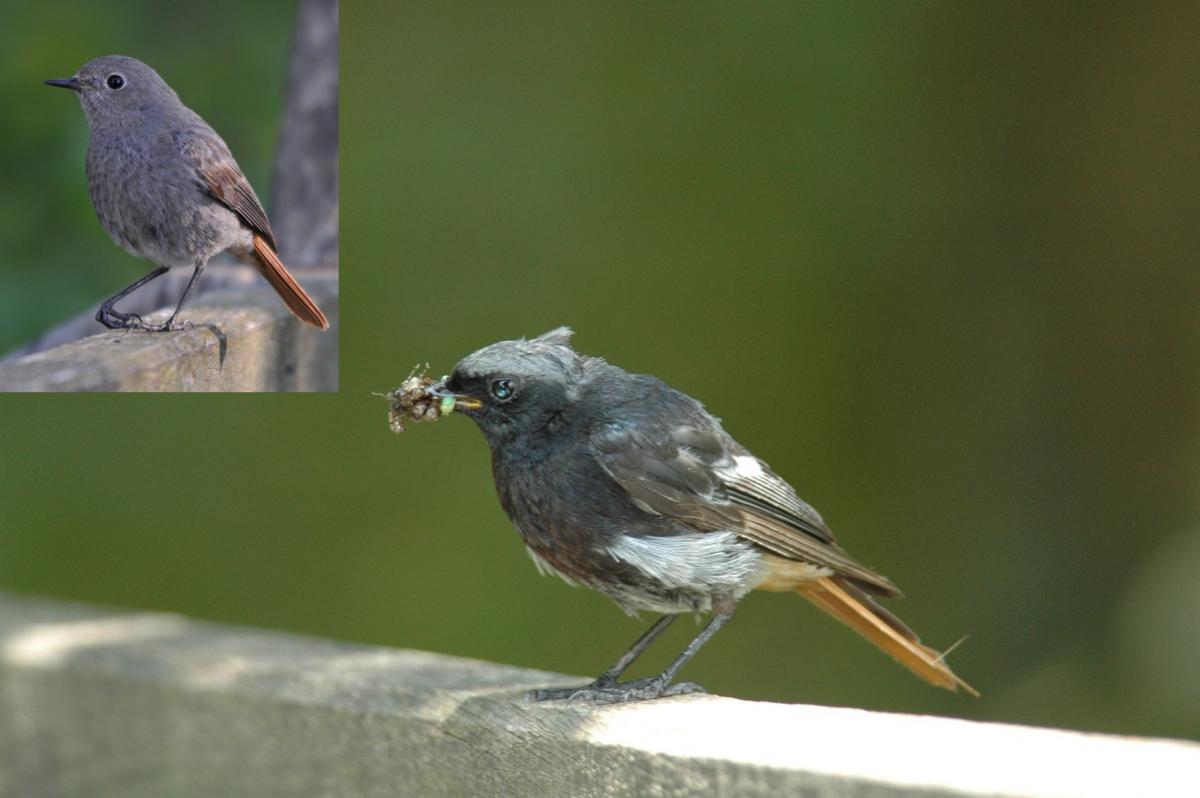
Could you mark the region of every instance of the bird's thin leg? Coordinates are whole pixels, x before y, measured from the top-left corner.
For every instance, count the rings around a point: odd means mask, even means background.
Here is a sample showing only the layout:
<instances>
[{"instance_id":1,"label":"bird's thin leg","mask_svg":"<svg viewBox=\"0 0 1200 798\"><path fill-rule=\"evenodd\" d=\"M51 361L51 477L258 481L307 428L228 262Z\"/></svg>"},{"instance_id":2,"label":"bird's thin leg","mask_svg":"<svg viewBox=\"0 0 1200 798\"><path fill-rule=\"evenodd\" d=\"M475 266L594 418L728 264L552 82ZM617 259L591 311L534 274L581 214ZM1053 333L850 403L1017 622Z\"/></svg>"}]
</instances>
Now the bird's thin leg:
<instances>
[{"instance_id":1,"label":"bird's thin leg","mask_svg":"<svg viewBox=\"0 0 1200 798\"><path fill-rule=\"evenodd\" d=\"M614 681L668 624L676 616L666 616L657 623L608 671L592 684L581 688L555 688L531 691L526 697L530 701L565 699L589 700L598 703L613 703L656 698L660 696L704 692L702 687L693 683L670 684L679 672L711 637L732 618L732 611L717 613L713 618L664 671L657 676L621 683Z\"/></svg>"},{"instance_id":2,"label":"bird's thin leg","mask_svg":"<svg viewBox=\"0 0 1200 798\"><path fill-rule=\"evenodd\" d=\"M679 672L694 656L732 617L733 612L716 613L712 619L665 670L657 676L631 683L630 685L641 685L649 689L657 689L660 693L678 694L682 692L703 692L703 688L696 684L684 683L668 688Z\"/></svg>"},{"instance_id":3,"label":"bird's thin leg","mask_svg":"<svg viewBox=\"0 0 1200 798\"><path fill-rule=\"evenodd\" d=\"M613 665L590 684L582 687L562 688L548 688L530 691L525 698L531 701L538 701L568 699L588 692L611 687L617 684L619 678L632 664L679 615L668 614L663 616L638 638L635 642Z\"/></svg>"},{"instance_id":4,"label":"bird's thin leg","mask_svg":"<svg viewBox=\"0 0 1200 798\"><path fill-rule=\"evenodd\" d=\"M184 329L188 323L177 323L177 318L182 308L192 292L206 266L206 262L198 262L173 313L162 325L152 326L146 326L146 329L156 331L168 331Z\"/></svg>"},{"instance_id":5,"label":"bird's thin leg","mask_svg":"<svg viewBox=\"0 0 1200 798\"><path fill-rule=\"evenodd\" d=\"M596 684L615 684L623 674L633 663L661 634L679 616L676 614L669 614L663 616L644 633L638 639L618 660L596 680Z\"/></svg>"},{"instance_id":6,"label":"bird's thin leg","mask_svg":"<svg viewBox=\"0 0 1200 798\"><path fill-rule=\"evenodd\" d=\"M170 267L160 266L103 302L94 318L108 329L144 329L145 327L139 315L135 313L124 313L116 311L113 306L119 300L168 271Z\"/></svg>"}]
</instances>

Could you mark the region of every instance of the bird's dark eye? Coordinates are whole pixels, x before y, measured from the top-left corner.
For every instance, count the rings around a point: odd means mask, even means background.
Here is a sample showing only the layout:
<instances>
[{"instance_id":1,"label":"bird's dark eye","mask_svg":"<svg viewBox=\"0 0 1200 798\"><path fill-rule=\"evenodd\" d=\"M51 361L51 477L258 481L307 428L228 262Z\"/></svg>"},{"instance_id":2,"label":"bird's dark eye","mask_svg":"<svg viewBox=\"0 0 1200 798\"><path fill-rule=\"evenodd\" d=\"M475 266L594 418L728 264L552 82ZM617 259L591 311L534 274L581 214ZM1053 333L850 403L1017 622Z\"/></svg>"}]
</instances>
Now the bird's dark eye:
<instances>
[{"instance_id":1,"label":"bird's dark eye","mask_svg":"<svg viewBox=\"0 0 1200 798\"><path fill-rule=\"evenodd\" d=\"M119 90L125 85L126 81L120 74L110 74L106 80L106 85L112 90Z\"/></svg>"},{"instance_id":2,"label":"bird's dark eye","mask_svg":"<svg viewBox=\"0 0 1200 798\"><path fill-rule=\"evenodd\" d=\"M515 392L515 387L512 380L504 379L496 380L491 383L491 394L498 400L505 401L511 398Z\"/></svg>"}]
</instances>

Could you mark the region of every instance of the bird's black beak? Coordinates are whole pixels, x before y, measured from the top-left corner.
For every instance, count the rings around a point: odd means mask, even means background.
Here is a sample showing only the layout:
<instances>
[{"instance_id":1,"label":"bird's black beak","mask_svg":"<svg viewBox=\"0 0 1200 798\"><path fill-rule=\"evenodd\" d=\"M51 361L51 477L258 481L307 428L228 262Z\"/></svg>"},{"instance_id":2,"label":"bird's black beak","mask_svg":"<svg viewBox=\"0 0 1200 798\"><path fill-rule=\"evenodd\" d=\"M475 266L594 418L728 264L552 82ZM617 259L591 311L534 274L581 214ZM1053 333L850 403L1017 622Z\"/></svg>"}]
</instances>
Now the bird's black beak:
<instances>
[{"instance_id":1,"label":"bird's black beak","mask_svg":"<svg viewBox=\"0 0 1200 798\"><path fill-rule=\"evenodd\" d=\"M43 82L47 85L69 89L76 92L80 91L82 86L79 80L75 77L64 79L50 79Z\"/></svg>"},{"instance_id":2,"label":"bird's black beak","mask_svg":"<svg viewBox=\"0 0 1200 798\"><path fill-rule=\"evenodd\" d=\"M429 393L441 399L452 398L454 401L454 409L468 411L481 409L483 406L483 402L473 397L451 391L446 388L446 378L444 378L426 388Z\"/></svg>"}]
</instances>

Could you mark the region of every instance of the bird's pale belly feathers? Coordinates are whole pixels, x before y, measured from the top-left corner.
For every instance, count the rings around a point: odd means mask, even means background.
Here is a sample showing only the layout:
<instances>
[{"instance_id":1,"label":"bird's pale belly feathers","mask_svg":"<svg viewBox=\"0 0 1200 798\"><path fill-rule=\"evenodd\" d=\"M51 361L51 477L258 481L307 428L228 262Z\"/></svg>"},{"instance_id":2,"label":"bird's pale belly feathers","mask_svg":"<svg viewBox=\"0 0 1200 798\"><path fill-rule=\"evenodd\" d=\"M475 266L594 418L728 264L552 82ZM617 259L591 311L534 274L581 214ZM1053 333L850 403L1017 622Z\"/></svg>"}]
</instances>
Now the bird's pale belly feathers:
<instances>
[{"instance_id":1,"label":"bird's pale belly feathers","mask_svg":"<svg viewBox=\"0 0 1200 798\"><path fill-rule=\"evenodd\" d=\"M112 240L131 254L164 266L194 266L227 249L249 249L252 245L252 235L231 210L201 192L191 176L152 162L151 153L143 149L109 144L93 139L88 154L87 165L89 193L100 221ZM108 157L99 157L102 150Z\"/></svg>"},{"instance_id":2,"label":"bird's pale belly feathers","mask_svg":"<svg viewBox=\"0 0 1200 798\"><path fill-rule=\"evenodd\" d=\"M569 572L558 567L555 551L527 546L527 551L541 574L556 574L570 585L583 584L609 596L630 615L642 610L664 613L710 612L717 603L733 605L752 589L789 590L806 581L829 575L828 569L769 555L729 530L659 537L622 535L595 554L628 567L607 569L594 569L586 575L573 568Z\"/></svg>"}]
</instances>

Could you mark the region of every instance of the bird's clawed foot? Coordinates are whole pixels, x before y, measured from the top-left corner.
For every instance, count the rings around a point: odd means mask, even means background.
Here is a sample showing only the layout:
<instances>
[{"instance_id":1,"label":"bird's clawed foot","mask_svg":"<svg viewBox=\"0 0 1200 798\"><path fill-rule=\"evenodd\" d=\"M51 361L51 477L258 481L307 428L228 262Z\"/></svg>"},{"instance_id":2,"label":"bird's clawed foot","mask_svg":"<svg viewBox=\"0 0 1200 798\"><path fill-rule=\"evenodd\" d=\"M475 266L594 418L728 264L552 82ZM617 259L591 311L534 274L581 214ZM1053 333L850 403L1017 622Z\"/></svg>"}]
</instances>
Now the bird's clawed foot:
<instances>
[{"instance_id":1,"label":"bird's clawed foot","mask_svg":"<svg viewBox=\"0 0 1200 798\"><path fill-rule=\"evenodd\" d=\"M695 683L685 682L672 685L660 676L620 683L611 680L599 679L591 684L582 687L548 688L529 691L524 697L526 702L534 702L564 700L569 701L582 701L600 704L619 703L706 692L703 687Z\"/></svg>"},{"instance_id":2,"label":"bird's clawed foot","mask_svg":"<svg viewBox=\"0 0 1200 798\"><path fill-rule=\"evenodd\" d=\"M141 330L147 328L140 316L135 313L124 313L115 311L111 305L106 303L101 306L95 317L97 321L109 329L120 329Z\"/></svg>"},{"instance_id":3,"label":"bird's clawed foot","mask_svg":"<svg viewBox=\"0 0 1200 798\"><path fill-rule=\"evenodd\" d=\"M189 329L193 326L191 322L186 320L180 321L173 316L161 325L144 325L142 329L153 332L157 332L180 331Z\"/></svg>"},{"instance_id":4,"label":"bird's clawed foot","mask_svg":"<svg viewBox=\"0 0 1200 798\"><path fill-rule=\"evenodd\" d=\"M98 322L110 329L120 329L153 332L179 331L193 328L191 322L178 320L174 315L161 324L147 324L137 313L125 313L117 311L111 305L106 303L100 307L95 317Z\"/></svg>"}]
</instances>

